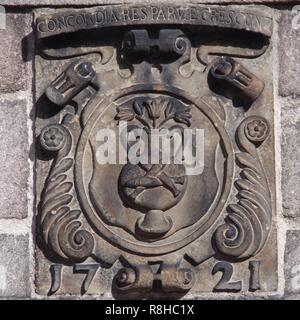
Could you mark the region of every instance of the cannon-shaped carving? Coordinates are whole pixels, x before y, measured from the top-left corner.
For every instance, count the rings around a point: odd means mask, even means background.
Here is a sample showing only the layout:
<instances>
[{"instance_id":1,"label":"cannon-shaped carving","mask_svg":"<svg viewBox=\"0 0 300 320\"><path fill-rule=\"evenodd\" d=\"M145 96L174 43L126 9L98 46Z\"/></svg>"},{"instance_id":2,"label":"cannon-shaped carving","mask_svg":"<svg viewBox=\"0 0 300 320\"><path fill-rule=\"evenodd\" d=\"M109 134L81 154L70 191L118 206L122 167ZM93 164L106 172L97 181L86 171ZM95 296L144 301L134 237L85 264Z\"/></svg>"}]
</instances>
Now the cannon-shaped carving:
<instances>
[{"instance_id":1,"label":"cannon-shaped carving","mask_svg":"<svg viewBox=\"0 0 300 320\"><path fill-rule=\"evenodd\" d=\"M255 100L259 97L262 92L264 88L264 82L257 77L242 65L233 59L229 57L221 57L214 62L211 69L211 73L214 78L220 80L224 81L231 86L237 89L247 98L251 101Z\"/></svg>"},{"instance_id":2,"label":"cannon-shaped carving","mask_svg":"<svg viewBox=\"0 0 300 320\"><path fill-rule=\"evenodd\" d=\"M67 69L58 76L50 85L46 90L45 93L49 100L56 104L61 106L65 104L87 86L94 79L96 74L91 62L76 61L69 65Z\"/></svg>"}]
</instances>

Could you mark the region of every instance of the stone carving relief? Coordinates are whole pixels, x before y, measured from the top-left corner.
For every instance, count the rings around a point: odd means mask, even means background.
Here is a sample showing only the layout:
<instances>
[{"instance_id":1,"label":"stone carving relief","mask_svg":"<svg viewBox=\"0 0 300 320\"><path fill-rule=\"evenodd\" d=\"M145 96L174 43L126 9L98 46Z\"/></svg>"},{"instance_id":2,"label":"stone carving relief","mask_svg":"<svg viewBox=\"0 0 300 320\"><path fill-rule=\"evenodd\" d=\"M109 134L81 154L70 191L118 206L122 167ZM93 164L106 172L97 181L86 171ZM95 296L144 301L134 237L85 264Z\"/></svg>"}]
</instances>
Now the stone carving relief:
<instances>
[{"instance_id":1,"label":"stone carving relief","mask_svg":"<svg viewBox=\"0 0 300 320\"><path fill-rule=\"evenodd\" d=\"M39 292L46 295L70 294L75 295L112 295L116 298L179 298L188 293L214 292L271 291L276 289L276 244L274 216L273 109L271 76L272 68L269 42L272 32L272 19L254 10L250 11L238 7L202 6L178 7L164 4L147 7L139 6L108 6L74 10L36 10L37 54L36 58L37 136L37 213L38 235L36 252L38 259L36 270ZM156 134L169 130L183 138L187 128L194 139L197 128L203 131L203 165L198 174L188 174L186 165L175 161L179 146L171 144L172 156L169 163L162 161L162 145L153 142ZM141 132L138 141L154 146L158 156L157 161L131 163L127 161L134 143L127 139L134 132ZM105 142L98 133L108 128L116 140L116 147L111 143L108 154L119 159L114 164L99 162L99 149ZM117 151L121 146L126 150L121 161ZM196 153L200 146L191 143L191 150ZM145 152L146 159L152 158Z\"/></svg>"}]
</instances>

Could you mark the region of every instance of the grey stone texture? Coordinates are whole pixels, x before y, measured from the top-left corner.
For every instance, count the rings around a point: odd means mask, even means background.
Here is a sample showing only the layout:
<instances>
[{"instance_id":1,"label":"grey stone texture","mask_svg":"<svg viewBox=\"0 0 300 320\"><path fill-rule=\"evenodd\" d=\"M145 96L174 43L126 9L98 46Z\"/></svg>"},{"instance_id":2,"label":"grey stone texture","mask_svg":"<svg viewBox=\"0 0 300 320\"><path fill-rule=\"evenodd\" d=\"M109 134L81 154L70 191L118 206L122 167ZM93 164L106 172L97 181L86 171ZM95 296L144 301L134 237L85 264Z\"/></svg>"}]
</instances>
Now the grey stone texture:
<instances>
[{"instance_id":1,"label":"grey stone texture","mask_svg":"<svg viewBox=\"0 0 300 320\"><path fill-rule=\"evenodd\" d=\"M29 174L29 169L28 156L29 158L27 119L26 100L23 99L11 100L0 99L0 179L0 218L23 218L27 216L28 209L27 204L27 182Z\"/></svg>"},{"instance_id":2,"label":"grey stone texture","mask_svg":"<svg viewBox=\"0 0 300 320\"><path fill-rule=\"evenodd\" d=\"M287 230L286 244L284 261L285 281L285 294L300 294L300 230Z\"/></svg>"},{"instance_id":3,"label":"grey stone texture","mask_svg":"<svg viewBox=\"0 0 300 320\"><path fill-rule=\"evenodd\" d=\"M279 29L278 31L280 40L279 47L279 58L280 72L279 89L280 96L300 95L300 76L299 78L300 70L300 20L298 17L296 20L296 11L282 12L279 23ZM299 28L295 30L296 25L299 24Z\"/></svg>"},{"instance_id":4,"label":"grey stone texture","mask_svg":"<svg viewBox=\"0 0 300 320\"><path fill-rule=\"evenodd\" d=\"M26 63L28 59L27 51L29 35L31 28L32 19L30 14L22 14L6 13L6 29L0 29L0 63L1 67L0 80L0 93L8 93L27 89L31 79L28 79L28 63Z\"/></svg>"},{"instance_id":5,"label":"grey stone texture","mask_svg":"<svg viewBox=\"0 0 300 320\"><path fill-rule=\"evenodd\" d=\"M282 171L282 187L283 209L283 213L285 216L294 217L300 216L300 182L299 178L300 168L300 147L299 149L300 141L300 100L288 100L285 104L281 106L281 122L282 128L281 147L282 155L281 153Z\"/></svg>"},{"instance_id":6,"label":"grey stone texture","mask_svg":"<svg viewBox=\"0 0 300 320\"><path fill-rule=\"evenodd\" d=\"M29 269L29 254L28 235L19 235L17 236L4 234L0 234L0 298L24 298L30 296Z\"/></svg>"},{"instance_id":7,"label":"grey stone texture","mask_svg":"<svg viewBox=\"0 0 300 320\"><path fill-rule=\"evenodd\" d=\"M73 6L94 5L114 4L127 3L133 3L133 0L123 0L115 1L117 0L112 1L108 0L0 0L0 5L19 6L43 6L45 5L54 6L75 5ZM234 3L238 4L269 3L290 3L292 0L257 0L253 1L249 0L218 0L220 1L214 0L194 0L193 3L206 3L223 4ZM145 0L135 0L134 3L145 3ZM178 1L179 4L183 2ZM169 0L172 4L173 2ZM164 1L167 2L169 1Z\"/></svg>"}]
</instances>

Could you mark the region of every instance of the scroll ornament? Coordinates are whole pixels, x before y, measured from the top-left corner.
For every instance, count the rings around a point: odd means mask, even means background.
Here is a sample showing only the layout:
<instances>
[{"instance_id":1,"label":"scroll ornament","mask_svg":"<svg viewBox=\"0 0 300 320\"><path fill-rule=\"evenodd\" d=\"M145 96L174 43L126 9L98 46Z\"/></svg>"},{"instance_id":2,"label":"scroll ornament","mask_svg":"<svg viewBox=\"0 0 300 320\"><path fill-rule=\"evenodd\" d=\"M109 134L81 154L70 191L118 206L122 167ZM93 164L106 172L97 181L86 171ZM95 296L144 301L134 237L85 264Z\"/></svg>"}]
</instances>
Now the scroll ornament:
<instances>
[{"instance_id":1,"label":"scroll ornament","mask_svg":"<svg viewBox=\"0 0 300 320\"><path fill-rule=\"evenodd\" d=\"M257 149L258 145L266 139L269 133L269 124L264 118L256 116L252 116L245 119L240 125L237 131L237 141L243 152L236 154L237 163L242 167L241 174L241 179L236 180L236 185L238 189L238 203L234 204L230 204L228 208L230 212L225 219L226 223L218 227L214 234L213 240L217 251L226 257L239 260L244 260L256 255L263 247L268 237L271 225L271 214L272 214L270 193L266 176L258 155Z\"/></svg>"},{"instance_id":2,"label":"scroll ornament","mask_svg":"<svg viewBox=\"0 0 300 320\"><path fill-rule=\"evenodd\" d=\"M71 204L73 200L73 192L74 186L72 182L69 182L69 175L73 167L74 161L71 154L72 144L72 137L66 126L59 124L46 126L41 133L40 139L42 148L47 151L57 153L46 183L41 203L41 226L43 238L47 246L51 248L60 258L81 261L85 260L92 252L94 245L94 240L92 234L81 228L81 224L80 220L81 210L75 209L71 209Z\"/></svg>"}]
</instances>

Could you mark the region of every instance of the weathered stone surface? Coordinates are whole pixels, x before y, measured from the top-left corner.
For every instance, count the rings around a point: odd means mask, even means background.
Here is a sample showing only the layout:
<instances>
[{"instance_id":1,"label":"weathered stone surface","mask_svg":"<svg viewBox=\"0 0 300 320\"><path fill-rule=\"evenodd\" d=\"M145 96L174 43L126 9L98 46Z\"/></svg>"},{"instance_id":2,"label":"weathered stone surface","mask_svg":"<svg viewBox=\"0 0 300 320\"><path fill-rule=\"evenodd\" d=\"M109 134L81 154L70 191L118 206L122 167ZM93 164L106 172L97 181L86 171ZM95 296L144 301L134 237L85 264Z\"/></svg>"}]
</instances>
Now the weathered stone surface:
<instances>
[{"instance_id":1,"label":"weathered stone surface","mask_svg":"<svg viewBox=\"0 0 300 320\"><path fill-rule=\"evenodd\" d=\"M15 236L13 235L1 234L0 237L0 297L7 297L22 298L30 296L29 270L29 253L28 236L22 235Z\"/></svg>"},{"instance_id":2,"label":"weathered stone surface","mask_svg":"<svg viewBox=\"0 0 300 320\"><path fill-rule=\"evenodd\" d=\"M296 95L300 95L300 80L299 76L300 70L300 65L299 61L300 57L300 29L293 28L292 21L296 14L295 10L292 14L291 10L290 12L283 12L280 19L279 26L279 30L278 30L280 39L279 48L280 77L279 84L279 93L283 96Z\"/></svg>"},{"instance_id":3,"label":"weathered stone surface","mask_svg":"<svg viewBox=\"0 0 300 320\"><path fill-rule=\"evenodd\" d=\"M28 137L26 105L26 101L22 99L16 100L10 99L12 100L0 100L0 180L0 218L23 218L27 216L27 181L29 174L28 155L29 157L28 144Z\"/></svg>"},{"instance_id":4,"label":"weathered stone surface","mask_svg":"<svg viewBox=\"0 0 300 320\"><path fill-rule=\"evenodd\" d=\"M229 6L223 7L197 6L187 5L183 8L165 3L150 10L141 5L83 9L46 9L36 10L37 36L45 38L38 44L44 55L35 56L37 112L35 125L39 143L37 150L37 183L36 190L38 230L48 230L38 235L36 278L37 292L42 295L91 294L112 296L116 298L178 298L187 294L196 295L202 292L277 292L277 244L276 240L273 114L273 101L272 56L263 43L259 51L251 46L249 30L254 31L255 41L272 35L272 15L255 7ZM119 135L120 124L127 120L129 130L147 128L144 138L154 142L153 129L160 132L167 128L177 128L183 133L187 129L201 128L204 132L204 153L198 139L194 148L203 154L204 167L192 172L182 164L165 163L160 153L158 161L147 163L103 163L98 136L109 128L114 137ZM109 34L104 29L102 38L99 29L95 35L106 43L94 50L93 33L85 30L104 27L115 27ZM211 40L215 35L215 25L223 36L215 40L215 47L211 49ZM58 33L67 33L72 43L61 41ZM231 58L218 56L209 62L216 51L221 55L230 51ZM120 151L113 138L108 147ZM207 28L206 33L197 32L204 23ZM76 54L81 57L81 61L68 59ZM157 149L150 146L149 153L153 156ZM79 31L86 36L80 39L75 31ZM76 115L71 106L77 104ZM224 206L231 203L230 211ZM232 29L241 34L238 38ZM190 33L185 33L188 24ZM207 72L196 72L206 68Z\"/></svg>"},{"instance_id":5,"label":"weathered stone surface","mask_svg":"<svg viewBox=\"0 0 300 320\"><path fill-rule=\"evenodd\" d=\"M287 233L285 252L284 268L285 272L285 292L289 294L295 294L300 293L300 230L288 230Z\"/></svg>"},{"instance_id":6,"label":"weathered stone surface","mask_svg":"<svg viewBox=\"0 0 300 320\"><path fill-rule=\"evenodd\" d=\"M142 25L159 25L163 23L166 25L183 24L187 27L191 25L206 26L216 26L220 28L226 28L250 31L268 37L272 36L272 19L267 14L271 12L266 9L262 15L260 11L241 11L241 8L237 6L193 5L187 5L183 7L168 3L161 4L154 3L146 7L142 4L116 6L110 5L97 7L87 8L81 10L49 9L40 15L38 10L36 11L36 35L38 39L43 39L64 33L66 34L81 30L88 30L98 28L127 26L128 27Z\"/></svg>"},{"instance_id":7,"label":"weathered stone surface","mask_svg":"<svg viewBox=\"0 0 300 320\"><path fill-rule=\"evenodd\" d=\"M300 181L299 179L300 165L299 161L300 157L300 151L299 147L300 141L300 103L289 101L286 105L282 106L281 112L282 124L282 138L281 142L282 156L282 184L283 210L284 215L292 217L300 216Z\"/></svg>"},{"instance_id":8,"label":"weathered stone surface","mask_svg":"<svg viewBox=\"0 0 300 320\"><path fill-rule=\"evenodd\" d=\"M0 30L0 36L1 40L0 45L0 63L1 67L0 80L0 92L8 93L27 89L32 80L28 78L28 67L26 62L28 57L27 50L27 46L28 42L25 37L30 33L31 19L31 15L27 14L18 14L8 13L6 16L6 30Z\"/></svg>"},{"instance_id":9,"label":"weathered stone surface","mask_svg":"<svg viewBox=\"0 0 300 320\"><path fill-rule=\"evenodd\" d=\"M26 6L24 5L33 6L41 6L45 5L54 6L58 6L71 5L75 6L92 5L111 4L130 3L133 1L129 0L112 1L106 0L79 0L81 1L73 0L1 0L0 5L21 6ZM250 0L218 0L220 1L212 0L194 0L193 3L214 3L219 4L226 3L247 4L251 4L254 2ZM290 3L290 0L256 0L255 3ZM145 3L145 0L135 0L134 3ZM180 1L177 2L180 3Z\"/></svg>"}]
</instances>

